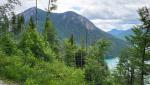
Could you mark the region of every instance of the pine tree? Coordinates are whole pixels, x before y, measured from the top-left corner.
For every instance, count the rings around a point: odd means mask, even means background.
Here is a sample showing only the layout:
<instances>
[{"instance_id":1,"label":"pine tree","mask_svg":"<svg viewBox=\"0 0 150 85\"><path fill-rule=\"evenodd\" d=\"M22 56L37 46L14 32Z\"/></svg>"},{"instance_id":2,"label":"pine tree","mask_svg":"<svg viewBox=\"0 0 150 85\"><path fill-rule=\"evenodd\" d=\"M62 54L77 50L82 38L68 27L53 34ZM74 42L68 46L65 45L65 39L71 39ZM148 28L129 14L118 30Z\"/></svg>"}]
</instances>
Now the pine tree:
<instances>
[{"instance_id":1,"label":"pine tree","mask_svg":"<svg viewBox=\"0 0 150 85\"><path fill-rule=\"evenodd\" d=\"M34 22L32 17L30 17L29 25L29 29L33 30L37 27L36 26Z\"/></svg>"},{"instance_id":2,"label":"pine tree","mask_svg":"<svg viewBox=\"0 0 150 85\"><path fill-rule=\"evenodd\" d=\"M36 1L36 27L38 23L37 16L38 18L37 13L37 9L38 11L37 4L37 0Z\"/></svg>"},{"instance_id":3,"label":"pine tree","mask_svg":"<svg viewBox=\"0 0 150 85\"><path fill-rule=\"evenodd\" d=\"M56 32L55 28L53 24L49 18L46 19L46 20L44 32L45 38L49 43L52 47L53 46L55 45L57 40L56 37Z\"/></svg>"},{"instance_id":4,"label":"pine tree","mask_svg":"<svg viewBox=\"0 0 150 85\"><path fill-rule=\"evenodd\" d=\"M11 24L11 28L12 32L16 35L17 33L17 22L16 24L17 19L15 14L13 13L15 12L12 12Z\"/></svg>"},{"instance_id":5,"label":"pine tree","mask_svg":"<svg viewBox=\"0 0 150 85\"><path fill-rule=\"evenodd\" d=\"M89 84L94 85L107 85L111 84L107 81L107 78L109 74L108 68L104 60L105 59L105 55L108 50L109 44L106 40L102 40L98 41L95 45L90 48L89 49L89 56L88 54L86 61L87 59L85 69L85 78Z\"/></svg>"},{"instance_id":6,"label":"pine tree","mask_svg":"<svg viewBox=\"0 0 150 85\"><path fill-rule=\"evenodd\" d=\"M24 19L23 15L19 16L18 15L17 22L17 32L19 35L22 31L23 33L24 25Z\"/></svg>"},{"instance_id":7,"label":"pine tree","mask_svg":"<svg viewBox=\"0 0 150 85\"><path fill-rule=\"evenodd\" d=\"M135 75L136 77L135 72L136 68L137 70L137 65L136 65L138 62L138 60L134 57L138 55L137 54L135 50L136 49L129 47L131 48L127 48L123 50L119 58L119 62L117 68L118 74L116 74L119 78L120 80L121 78L120 82L117 83L120 83L122 85L134 85L135 81L134 83L135 79Z\"/></svg>"},{"instance_id":8,"label":"pine tree","mask_svg":"<svg viewBox=\"0 0 150 85\"><path fill-rule=\"evenodd\" d=\"M83 69L85 66L85 64L87 53L85 46L85 42L84 42L83 38L80 38L80 47L79 45L75 54L75 63L77 68L79 68ZM70 43L72 43L72 46L75 42L74 43L73 33L70 38Z\"/></svg>"},{"instance_id":9,"label":"pine tree","mask_svg":"<svg viewBox=\"0 0 150 85\"><path fill-rule=\"evenodd\" d=\"M49 18L47 18L45 23L44 36L45 40L48 41L49 46L51 47L56 54L58 54L57 56L59 57L61 55L59 55L60 46L58 40L56 31L54 26L52 22Z\"/></svg>"},{"instance_id":10,"label":"pine tree","mask_svg":"<svg viewBox=\"0 0 150 85\"><path fill-rule=\"evenodd\" d=\"M145 72L146 72L145 65L146 67L145 61L149 61L147 60L146 60L148 56L147 57L147 53L149 53L149 50L148 50L150 46L149 47L150 39L150 17L149 19L150 15L150 14L147 8L145 7L143 8L138 11L139 13L141 22L143 22L143 24L142 25L138 25L134 27L133 32L134 34L127 38L128 40L132 45L135 50L136 50L137 54L135 57L136 58L139 60L138 64L139 62L140 74L141 78L140 76L141 84L139 85L144 85L144 75L146 75Z\"/></svg>"},{"instance_id":11,"label":"pine tree","mask_svg":"<svg viewBox=\"0 0 150 85\"><path fill-rule=\"evenodd\" d=\"M75 55L75 61L76 67L78 67L83 68L85 65L85 59L87 55L85 48L81 47L79 47L76 52Z\"/></svg>"},{"instance_id":12,"label":"pine tree","mask_svg":"<svg viewBox=\"0 0 150 85\"><path fill-rule=\"evenodd\" d=\"M76 63L75 58L75 54L77 50L77 47L75 43L74 38L72 35L69 39L70 40L66 40L64 46L64 54L63 58L66 65L70 66L74 66L75 68Z\"/></svg>"},{"instance_id":13,"label":"pine tree","mask_svg":"<svg viewBox=\"0 0 150 85\"><path fill-rule=\"evenodd\" d=\"M72 45L76 44L75 43L73 34L72 34L68 42Z\"/></svg>"}]
</instances>

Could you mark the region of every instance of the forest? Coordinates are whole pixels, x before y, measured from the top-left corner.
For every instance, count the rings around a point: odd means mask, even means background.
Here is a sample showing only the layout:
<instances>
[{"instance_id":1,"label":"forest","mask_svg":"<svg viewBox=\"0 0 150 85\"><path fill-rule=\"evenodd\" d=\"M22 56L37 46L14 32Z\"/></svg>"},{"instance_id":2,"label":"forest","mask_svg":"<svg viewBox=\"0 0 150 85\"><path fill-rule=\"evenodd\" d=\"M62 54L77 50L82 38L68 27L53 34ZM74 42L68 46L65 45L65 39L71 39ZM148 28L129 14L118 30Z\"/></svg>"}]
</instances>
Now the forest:
<instances>
[{"instance_id":1,"label":"forest","mask_svg":"<svg viewBox=\"0 0 150 85\"><path fill-rule=\"evenodd\" d=\"M143 24L133 26L132 31L134 35L127 36L126 39L128 45L121 52L119 57L119 62L114 70L110 70L105 60L106 56L109 51L112 44L109 40L105 39L100 39L90 45L88 43L87 45L88 37L85 37L85 39L81 39L79 45L76 41L73 34L67 39L63 40L59 38L54 25L50 17L52 11L57 9L57 5L54 3L58 0L49 0L47 8L47 16L44 22L44 31L39 33L38 29L37 20L38 16L30 17L28 24L26 23L23 15L18 15L14 13L15 6L23 4L18 0L7 0L7 3L1 6L0 7L0 80L9 81L14 83L18 85L149 85L150 83L150 63L149 65L150 59L150 12L149 8L145 7L141 7L137 12L140 16L139 20ZM36 4L36 9L38 8Z\"/></svg>"}]
</instances>

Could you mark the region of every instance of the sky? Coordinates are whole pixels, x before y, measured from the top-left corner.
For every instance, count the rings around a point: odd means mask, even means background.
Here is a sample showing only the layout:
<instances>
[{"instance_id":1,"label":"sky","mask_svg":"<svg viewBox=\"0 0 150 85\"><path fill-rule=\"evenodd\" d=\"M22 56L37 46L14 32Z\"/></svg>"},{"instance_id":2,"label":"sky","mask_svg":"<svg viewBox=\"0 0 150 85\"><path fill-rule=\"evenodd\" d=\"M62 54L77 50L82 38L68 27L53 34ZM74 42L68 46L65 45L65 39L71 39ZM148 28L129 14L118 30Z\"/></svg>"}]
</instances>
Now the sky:
<instances>
[{"instance_id":1,"label":"sky","mask_svg":"<svg viewBox=\"0 0 150 85\"><path fill-rule=\"evenodd\" d=\"M87 18L91 21L99 28L105 31L108 31L112 29L117 29L124 30L132 28L134 25L139 24L141 23L138 21L139 17L137 11L140 8L144 6L150 7L150 0L58 0L56 4L58 5L57 10L53 11L59 13L60 13L68 11L73 11ZM16 13L19 13L27 9L35 6L35 0L19 0L22 2L22 6L17 6L16 9ZM38 0L38 8L45 10L47 6L48 2L48 0ZM7 0L0 0L0 5L6 1Z\"/></svg>"}]
</instances>

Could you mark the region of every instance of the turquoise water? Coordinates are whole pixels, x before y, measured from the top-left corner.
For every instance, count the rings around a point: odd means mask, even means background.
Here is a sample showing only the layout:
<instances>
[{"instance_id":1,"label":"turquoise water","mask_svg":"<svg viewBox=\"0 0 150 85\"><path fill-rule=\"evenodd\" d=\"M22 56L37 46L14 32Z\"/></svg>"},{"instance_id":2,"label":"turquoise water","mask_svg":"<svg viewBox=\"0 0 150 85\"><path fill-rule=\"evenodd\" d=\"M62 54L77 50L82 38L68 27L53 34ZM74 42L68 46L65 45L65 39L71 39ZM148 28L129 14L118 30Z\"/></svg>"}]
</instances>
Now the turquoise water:
<instances>
[{"instance_id":1,"label":"turquoise water","mask_svg":"<svg viewBox=\"0 0 150 85\"><path fill-rule=\"evenodd\" d=\"M107 59L105 60L110 70L111 69L115 69L115 68L117 65L119 61L119 59L117 58L113 58L111 59Z\"/></svg>"}]
</instances>

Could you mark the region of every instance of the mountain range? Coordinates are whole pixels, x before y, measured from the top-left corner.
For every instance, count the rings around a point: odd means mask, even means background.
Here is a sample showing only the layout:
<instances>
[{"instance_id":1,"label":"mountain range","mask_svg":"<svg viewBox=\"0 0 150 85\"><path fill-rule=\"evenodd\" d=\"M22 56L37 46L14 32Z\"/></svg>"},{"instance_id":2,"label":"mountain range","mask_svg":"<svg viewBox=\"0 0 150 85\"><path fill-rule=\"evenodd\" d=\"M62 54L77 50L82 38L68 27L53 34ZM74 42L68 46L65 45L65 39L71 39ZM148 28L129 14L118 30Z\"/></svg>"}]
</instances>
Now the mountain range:
<instances>
[{"instance_id":1,"label":"mountain range","mask_svg":"<svg viewBox=\"0 0 150 85\"><path fill-rule=\"evenodd\" d=\"M125 40L126 40L125 37L128 36L129 36L133 34L132 29L125 30L121 30L113 29L109 31L108 32L108 33L120 39Z\"/></svg>"},{"instance_id":2,"label":"mountain range","mask_svg":"<svg viewBox=\"0 0 150 85\"><path fill-rule=\"evenodd\" d=\"M73 34L77 43L80 44L81 39L86 39L86 34L87 36L87 43L90 45L100 39L106 39L110 41L112 43L110 53L109 51L109 55L113 56L114 57L119 56L119 54L122 48L125 48L127 46L126 42L122 40L115 37L108 33L103 31L95 26L92 22L85 17L82 16L74 12L70 11L62 13L52 13L50 14L50 18L52 21L55 27L59 38L62 39L66 39L70 37ZM44 28L45 18L46 20L46 14L47 12L43 10L39 9L37 10L38 30L39 32L43 32ZM28 9L20 14L25 17L25 21L27 24L31 16L32 17L33 17L35 21L36 9L35 7Z\"/></svg>"}]
</instances>

